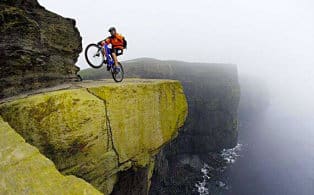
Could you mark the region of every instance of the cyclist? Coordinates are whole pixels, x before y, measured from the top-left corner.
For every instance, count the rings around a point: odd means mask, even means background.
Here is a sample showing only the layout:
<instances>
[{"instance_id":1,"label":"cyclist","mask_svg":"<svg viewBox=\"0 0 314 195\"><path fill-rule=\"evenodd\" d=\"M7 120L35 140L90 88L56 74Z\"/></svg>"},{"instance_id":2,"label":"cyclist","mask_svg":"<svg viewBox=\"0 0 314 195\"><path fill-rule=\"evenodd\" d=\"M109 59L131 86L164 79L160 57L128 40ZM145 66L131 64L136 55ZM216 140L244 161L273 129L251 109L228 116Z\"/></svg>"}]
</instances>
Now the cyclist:
<instances>
[{"instance_id":1,"label":"cyclist","mask_svg":"<svg viewBox=\"0 0 314 195\"><path fill-rule=\"evenodd\" d=\"M115 27L112 27L108 29L111 36L108 37L104 40L99 43L103 46L106 44L109 45L110 43L111 47L111 55L114 61L114 66L116 67L118 63L117 56L121 55L123 54L123 50L126 49L127 45L127 42L123 36L117 32ZM106 56L106 51L107 50L103 49L103 55Z\"/></svg>"}]
</instances>

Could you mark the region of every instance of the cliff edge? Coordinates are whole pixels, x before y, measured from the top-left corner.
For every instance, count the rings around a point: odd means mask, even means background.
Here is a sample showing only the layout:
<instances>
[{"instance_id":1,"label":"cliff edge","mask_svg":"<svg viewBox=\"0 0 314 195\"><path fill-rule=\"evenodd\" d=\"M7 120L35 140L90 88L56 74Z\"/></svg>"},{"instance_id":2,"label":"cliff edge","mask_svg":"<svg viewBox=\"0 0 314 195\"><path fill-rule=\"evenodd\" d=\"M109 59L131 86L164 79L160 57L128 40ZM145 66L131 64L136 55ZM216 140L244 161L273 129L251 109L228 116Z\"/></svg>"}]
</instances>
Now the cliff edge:
<instances>
[{"instance_id":1,"label":"cliff edge","mask_svg":"<svg viewBox=\"0 0 314 195\"><path fill-rule=\"evenodd\" d=\"M40 152L53 161L60 172L66 175L74 175L83 179L105 194L147 194L150 186L150 180L154 166L154 158L161 148L177 136L178 131L183 125L187 115L187 102L181 85L178 81L166 80L126 80L123 84L108 83L104 84L104 81L80 83L74 84L64 89L32 95L27 95L22 98L4 102L0 106L0 114L7 123L29 143L38 148ZM7 169L14 169L13 165L8 164ZM17 178L16 185L25 185L18 182L21 178ZM28 171L21 168L21 172Z\"/></svg>"}]
</instances>

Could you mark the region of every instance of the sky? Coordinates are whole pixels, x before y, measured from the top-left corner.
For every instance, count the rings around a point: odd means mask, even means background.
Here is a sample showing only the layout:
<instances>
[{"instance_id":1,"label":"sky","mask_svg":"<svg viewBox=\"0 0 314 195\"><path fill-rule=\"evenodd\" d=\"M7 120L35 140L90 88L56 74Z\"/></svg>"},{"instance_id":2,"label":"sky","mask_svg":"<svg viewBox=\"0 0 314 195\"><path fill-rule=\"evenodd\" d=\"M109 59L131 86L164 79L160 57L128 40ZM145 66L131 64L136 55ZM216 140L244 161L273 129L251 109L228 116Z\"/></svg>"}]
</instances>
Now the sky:
<instances>
[{"instance_id":1,"label":"sky","mask_svg":"<svg viewBox=\"0 0 314 195\"><path fill-rule=\"evenodd\" d=\"M237 64L240 73L253 75L262 79L278 91L279 101L284 98L297 104L301 101L304 108L304 101L312 101L314 89L314 0L308 0L192 0L160 0L156 1L142 0L123 0L110 2L101 0L69 0L65 1L47 0L39 0L40 3L48 9L63 16L73 18L77 21L77 25L83 38L83 47L90 43L96 42L108 36L107 30L111 26L115 26L119 32L125 36L128 41L128 49L120 60L125 60L142 57L150 57L165 60L172 59L177 60L215 63L216 62ZM88 67L82 54L77 65L83 69Z\"/></svg>"}]
</instances>

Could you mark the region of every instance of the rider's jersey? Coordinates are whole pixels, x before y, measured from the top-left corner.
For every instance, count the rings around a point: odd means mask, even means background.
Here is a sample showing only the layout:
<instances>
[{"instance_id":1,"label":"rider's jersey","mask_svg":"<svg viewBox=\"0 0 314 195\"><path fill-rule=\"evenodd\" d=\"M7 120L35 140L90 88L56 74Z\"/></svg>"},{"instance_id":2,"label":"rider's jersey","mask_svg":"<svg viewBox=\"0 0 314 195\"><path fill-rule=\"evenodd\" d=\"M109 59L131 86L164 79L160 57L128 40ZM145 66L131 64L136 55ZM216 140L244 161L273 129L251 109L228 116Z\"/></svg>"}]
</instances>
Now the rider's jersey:
<instances>
[{"instance_id":1,"label":"rider's jersey","mask_svg":"<svg viewBox=\"0 0 314 195\"><path fill-rule=\"evenodd\" d=\"M114 37L112 36L109 37L105 39L106 44L111 44L113 48L118 49L124 49L124 37L120 34L116 33Z\"/></svg>"}]
</instances>

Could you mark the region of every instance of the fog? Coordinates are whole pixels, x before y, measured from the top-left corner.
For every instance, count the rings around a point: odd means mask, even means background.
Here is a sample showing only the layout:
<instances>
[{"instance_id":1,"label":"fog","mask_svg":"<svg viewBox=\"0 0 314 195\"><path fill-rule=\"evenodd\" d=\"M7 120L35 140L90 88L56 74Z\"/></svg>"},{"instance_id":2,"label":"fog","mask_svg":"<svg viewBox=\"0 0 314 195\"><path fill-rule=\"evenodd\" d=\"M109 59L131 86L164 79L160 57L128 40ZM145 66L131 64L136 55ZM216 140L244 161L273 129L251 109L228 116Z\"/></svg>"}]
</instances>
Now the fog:
<instances>
[{"instance_id":1,"label":"fog","mask_svg":"<svg viewBox=\"0 0 314 195\"><path fill-rule=\"evenodd\" d=\"M182 0L161 0L157 1L137 0L130 1L124 0L110 2L99 0L88 1L80 0L57 1L53 0L40 0L40 3L48 9L64 16L76 19L78 27L83 38L83 48L89 43L98 41L108 36L107 29L111 26L116 26L119 32L126 36L129 46L127 51L121 60L143 57L151 57L161 59L173 59L186 61L234 63L238 65L240 74L248 74L257 76L264 80L274 93L273 104L283 104L286 110L309 111L314 110L312 101L314 88L312 84L314 72L314 4L313 0L219 0L196 0L192 1ZM82 55L77 64L83 69L88 67Z\"/></svg>"}]
</instances>

